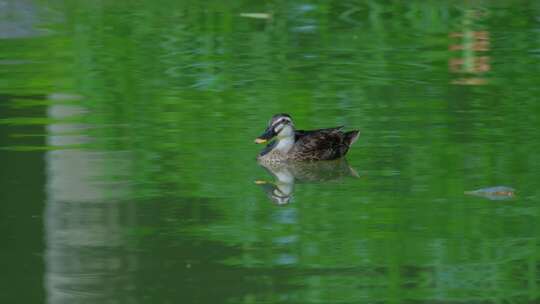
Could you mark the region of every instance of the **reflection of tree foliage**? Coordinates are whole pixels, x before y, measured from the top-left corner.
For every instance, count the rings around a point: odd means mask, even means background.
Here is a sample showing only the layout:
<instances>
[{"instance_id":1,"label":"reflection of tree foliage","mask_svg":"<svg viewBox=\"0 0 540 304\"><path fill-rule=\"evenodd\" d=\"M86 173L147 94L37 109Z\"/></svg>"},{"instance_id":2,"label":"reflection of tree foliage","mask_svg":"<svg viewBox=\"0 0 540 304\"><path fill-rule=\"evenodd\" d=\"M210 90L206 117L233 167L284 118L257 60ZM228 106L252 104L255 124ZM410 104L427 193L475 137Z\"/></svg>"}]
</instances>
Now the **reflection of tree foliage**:
<instances>
[{"instance_id":1,"label":"reflection of tree foliage","mask_svg":"<svg viewBox=\"0 0 540 304\"><path fill-rule=\"evenodd\" d=\"M531 198L539 192L533 184L539 169L538 140L531 137L532 127L539 125L537 57L527 54L538 46L532 38L539 7L534 3L491 10L476 26L491 33L493 68L489 74L492 85L484 87L448 87L448 32L459 29L466 7L437 1L369 1L360 3L323 1L310 5L287 1L262 4L207 2L91 2L79 1L56 8L65 14L65 24L55 25L57 31L70 38L41 38L28 43L33 52L23 53L33 59L38 48L57 54L52 63L31 78L38 93L50 89L73 90L86 97L82 102L90 111L84 122L97 127L86 131L93 136L95 148L132 151L132 181L139 197L212 197L220 200L211 207L222 216L211 223L200 223L188 231L191 235L241 248L239 254L222 262L242 269L281 292L289 292L279 284L302 286L288 294L290 302L381 300L442 301L500 301L538 298L537 210L526 198L512 206L485 203L461 196L464 190L500 183L514 186ZM363 129L362 137L350 157L350 164L369 175L366 180L333 185L309 184L297 186L297 203L282 209L270 207L256 188L247 186L261 171L254 164L255 147L248 146L271 114L289 111L304 128L345 124ZM239 17L241 11L272 11L271 20L255 20ZM278 298L273 292L257 291L257 295L271 300ZM16 43L10 42L7 48L19 51ZM270 271L263 277L257 270ZM14 79L19 85L27 79Z\"/></svg>"}]
</instances>

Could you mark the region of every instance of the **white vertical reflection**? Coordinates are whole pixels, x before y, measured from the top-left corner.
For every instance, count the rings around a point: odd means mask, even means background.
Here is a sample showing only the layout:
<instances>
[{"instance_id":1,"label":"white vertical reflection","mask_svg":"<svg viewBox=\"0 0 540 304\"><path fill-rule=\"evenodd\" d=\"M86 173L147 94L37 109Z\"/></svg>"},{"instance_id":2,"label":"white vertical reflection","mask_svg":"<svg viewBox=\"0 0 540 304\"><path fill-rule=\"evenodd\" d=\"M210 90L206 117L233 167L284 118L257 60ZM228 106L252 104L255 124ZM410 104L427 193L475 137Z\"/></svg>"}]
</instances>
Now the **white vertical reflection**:
<instances>
[{"instance_id":1,"label":"white vertical reflection","mask_svg":"<svg viewBox=\"0 0 540 304\"><path fill-rule=\"evenodd\" d=\"M124 153L95 151L73 148L73 146L91 142L91 137L83 135L88 126L77 123L54 123L47 127L47 144L52 150L46 153L47 195L47 204L44 215L46 248L45 261L45 286L48 303L96 303L120 301L130 303L136 302L129 292L135 290L132 275L136 265L134 257L126 250L126 237L128 227L133 226L134 216L133 204L121 203L129 196L130 190L126 185L118 180L125 176L128 159ZM57 121L67 121L85 113L83 108L77 106L53 105L48 108L48 117Z\"/></svg>"}]
</instances>

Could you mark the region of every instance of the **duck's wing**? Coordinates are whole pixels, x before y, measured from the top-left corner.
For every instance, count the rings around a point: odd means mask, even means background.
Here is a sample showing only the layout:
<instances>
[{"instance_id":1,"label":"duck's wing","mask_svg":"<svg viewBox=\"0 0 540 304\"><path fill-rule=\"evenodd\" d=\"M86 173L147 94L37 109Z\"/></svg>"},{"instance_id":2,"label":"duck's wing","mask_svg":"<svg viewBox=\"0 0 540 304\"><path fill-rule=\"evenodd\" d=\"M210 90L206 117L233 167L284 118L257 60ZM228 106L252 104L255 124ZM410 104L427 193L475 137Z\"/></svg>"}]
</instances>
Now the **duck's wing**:
<instances>
[{"instance_id":1,"label":"duck's wing","mask_svg":"<svg viewBox=\"0 0 540 304\"><path fill-rule=\"evenodd\" d=\"M299 155L302 159L323 160L328 160L340 158L347 152L348 147L345 134L340 130L344 127L338 127L334 128L304 131L300 131L300 136L297 135L297 138L292 152Z\"/></svg>"},{"instance_id":2,"label":"duck's wing","mask_svg":"<svg viewBox=\"0 0 540 304\"><path fill-rule=\"evenodd\" d=\"M307 136L320 133L321 134L327 134L340 131L345 127L343 126L337 126L339 127L321 129L311 130L295 130L295 141L297 141L306 136Z\"/></svg>"}]
</instances>

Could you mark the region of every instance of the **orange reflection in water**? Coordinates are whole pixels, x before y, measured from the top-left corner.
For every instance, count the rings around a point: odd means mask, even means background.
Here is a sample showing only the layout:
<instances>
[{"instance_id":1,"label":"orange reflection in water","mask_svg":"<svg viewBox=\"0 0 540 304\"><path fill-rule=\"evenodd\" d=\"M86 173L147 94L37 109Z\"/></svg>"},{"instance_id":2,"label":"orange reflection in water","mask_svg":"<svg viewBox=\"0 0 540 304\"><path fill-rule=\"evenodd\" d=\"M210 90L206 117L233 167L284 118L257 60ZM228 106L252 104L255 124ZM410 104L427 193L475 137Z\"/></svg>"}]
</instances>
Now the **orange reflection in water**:
<instances>
[{"instance_id":1,"label":"orange reflection in water","mask_svg":"<svg viewBox=\"0 0 540 304\"><path fill-rule=\"evenodd\" d=\"M455 56L450 58L448 64L450 73L459 74L460 77L451 81L452 84L461 85L484 85L488 83L488 79L484 78L485 74L491 70L490 57L484 54L477 54L486 52L490 50L490 36L489 32L484 30L480 31L473 30L474 22L484 16L486 12L480 12L476 10L469 10L465 15L463 22L463 32L450 32L449 39L458 40L457 43L449 45L449 51L454 52L459 52Z\"/></svg>"}]
</instances>

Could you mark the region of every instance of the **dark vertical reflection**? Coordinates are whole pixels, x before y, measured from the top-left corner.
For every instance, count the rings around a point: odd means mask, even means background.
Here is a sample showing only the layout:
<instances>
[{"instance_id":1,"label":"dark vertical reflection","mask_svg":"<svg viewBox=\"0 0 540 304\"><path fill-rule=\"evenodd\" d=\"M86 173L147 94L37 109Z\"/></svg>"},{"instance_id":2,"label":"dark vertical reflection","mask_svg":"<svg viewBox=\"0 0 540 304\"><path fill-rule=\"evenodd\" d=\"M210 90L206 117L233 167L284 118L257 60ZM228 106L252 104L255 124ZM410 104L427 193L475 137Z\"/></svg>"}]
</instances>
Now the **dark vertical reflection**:
<instances>
[{"instance_id":1,"label":"dark vertical reflection","mask_svg":"<svg viewBox=\"0 0 540 304\"><path fill-rule=\"evenodd\" d=\"M43 288L42 273L43 269L42 252L43 245L42 220L44 194L43 190L44 178L43 152L35 152L23 153L0 149L0 233L1 237L0 264L2 271L0 278L0 285L2 289L0 296L0 303L41 303L43 298ZM8 126L0 123L0 146L7 146L17 140L10 135L17 132L38 132L42 131L42 126ZM13 97L0 94L0 119L17 115L17 111L10 109L7 105ZM44 112L42 108L32 109L31 114L42 116ZM43 145L42 138L34 138L32 143L36 145Z\"/></svg>"},{"instance_id":2,"label":"dark vertical reflection","mask_svg":"<svg viewBox=\"0 0 540 304\"><path fill-rule=\"evenodd\" d=\"M126 249L126 228L133 225L134 213L133 205L120 202L129 195L130 189L120 182L107 181L108 171L120 176L124 173L116 171L127 159L125 154L77 149L65 149L65 147L89 142L91 138L81 135L88 126L74 123L56 123L48 126L47 142L50 147L59 149L46 153L47 183L47 203L44 215L46 248L45 257L46 268L45 275L45 285L48 303L97 303L107 301L118 301L124 303L135 303L134 299L129 296L129 291L134 289L134 285L132 275L137 265L136 260ZM85 112L81 107L56 105L49 107L49 118L60 120L75 117Z\"/></svg>"}]
</instances>

